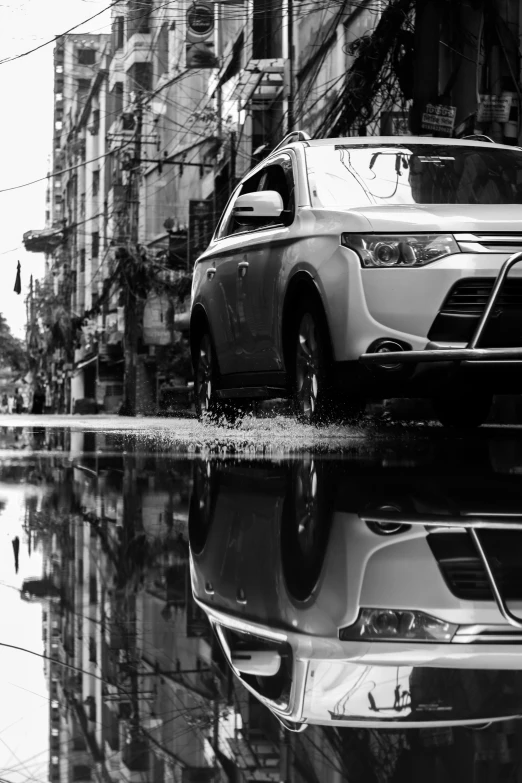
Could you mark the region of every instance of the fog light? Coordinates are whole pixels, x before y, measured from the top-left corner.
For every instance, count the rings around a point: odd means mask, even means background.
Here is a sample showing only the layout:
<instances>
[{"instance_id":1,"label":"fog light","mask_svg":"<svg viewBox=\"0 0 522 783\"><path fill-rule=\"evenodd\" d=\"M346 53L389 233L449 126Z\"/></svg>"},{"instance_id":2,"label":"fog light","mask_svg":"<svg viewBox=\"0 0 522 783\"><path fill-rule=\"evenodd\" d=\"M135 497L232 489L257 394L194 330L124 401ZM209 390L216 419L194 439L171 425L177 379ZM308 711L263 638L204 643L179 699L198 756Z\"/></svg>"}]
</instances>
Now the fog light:
<instances>
[{"instance_id":1,"label":"fog light","mask_svg":"<svg viewBox=\"0 0 522 783\"><path fill-rule=\"evenodd\" d=\"M370 349L369 352L383 354L394 352L403 352L404 348L400 343L390 340L381 340ZM388 363L384 361L381 363L379 362L377 366L387 370L396 370L402 368L402 363Z\"/></svg>"}]
</instances>

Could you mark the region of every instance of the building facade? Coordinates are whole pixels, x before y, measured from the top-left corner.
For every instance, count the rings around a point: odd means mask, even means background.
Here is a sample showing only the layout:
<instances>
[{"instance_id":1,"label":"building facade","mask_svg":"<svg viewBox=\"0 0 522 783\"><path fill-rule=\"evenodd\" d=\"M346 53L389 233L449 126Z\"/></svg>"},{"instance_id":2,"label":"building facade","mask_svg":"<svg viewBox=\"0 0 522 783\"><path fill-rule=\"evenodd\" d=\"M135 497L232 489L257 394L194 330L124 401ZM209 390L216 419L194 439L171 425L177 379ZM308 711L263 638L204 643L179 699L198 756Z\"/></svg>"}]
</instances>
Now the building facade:
<instances>
[{"instance_id":1,"label":"building facade","mask_svg":"<svg viewBox=\"0 0 522 783\"><path fill-rule=\"evenodd\" d=\"M67 35L57 40L54 58L55 75L53 149L44 230L26 232L25 248L47 254L47 276L35 289L29 329L33 376L45 388L48 411L158 414L190 401L191 366L187 340L190 277L195 259L206 246L226 202L240 178L289 132L298 128L314 136L434 134L463 136L476 131L508 143L518 143L520 128L518 109L520 60L518 53L519 12L517 3L440 5L412 0L312 3L302 0L181 0L173 4L152 0L123 0L112 5L112 35ZM439 132L426 119L427 113L442 118Z\"/></svg>"}]
</instances>

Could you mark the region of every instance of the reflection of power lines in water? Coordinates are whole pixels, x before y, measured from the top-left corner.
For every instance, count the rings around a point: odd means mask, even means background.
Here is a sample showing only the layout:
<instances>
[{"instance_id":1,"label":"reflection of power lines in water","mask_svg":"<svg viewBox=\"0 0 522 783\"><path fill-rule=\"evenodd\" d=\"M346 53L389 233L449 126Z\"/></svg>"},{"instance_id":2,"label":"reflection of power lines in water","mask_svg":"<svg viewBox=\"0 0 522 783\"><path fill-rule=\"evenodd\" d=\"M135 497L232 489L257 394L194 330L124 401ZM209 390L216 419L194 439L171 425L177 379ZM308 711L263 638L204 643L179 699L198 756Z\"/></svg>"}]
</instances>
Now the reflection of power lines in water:
<instances>
[{"instance_id":1,"label":"reflection of power lines in water","mask_svg":"<svg viewBox=\"0 0 522 783\"><path fill-rule=\"evenodd\" d=\"M393 704L379 707L372 693L378 685L375 681L366 682L366 679L373 667L367 665L361 673L356 681L345 695L335 704L333 710L329 712L332 718L343 718L346 714L346 707L351 697L360 691L364 684L371 687L366 694L369 702L369 709L374 712L401 712L405 709L410 708L412 704L410 690L402 689L399 680L399 669L397 669L396 678L396 684L393 693Z\"/></svg>"},{"instance_id":2,"label":"reflection of power lines in water","mask_svg":"<svg viewBox=\"0 0 522 783\"><path fill-rule=\"evenodd\" d=\"M401 690L400 685L397 685L394 691L394 701L393 706L388 706L378 707L370 690L367 695L370 705L370 709L375 712L389 711L400 712L404 709L411 706L411 696L409 691L405 690Z\"/></svg>"},{"instance_id":3,"label":"reflection of power lines in water","mask_svg":"<svg viewBox=\"0 0 522 783\"><path fill-rule=\"evenodd\" d=\"M346 705L351 697L357 692L365 681L372 667L370 666L366 666L361 673L356 681L344 696L334 705L333 714L344 714L345 712ZM374 687L375 687L375 683L371 683Z\"/></svg>"}]
</instances>

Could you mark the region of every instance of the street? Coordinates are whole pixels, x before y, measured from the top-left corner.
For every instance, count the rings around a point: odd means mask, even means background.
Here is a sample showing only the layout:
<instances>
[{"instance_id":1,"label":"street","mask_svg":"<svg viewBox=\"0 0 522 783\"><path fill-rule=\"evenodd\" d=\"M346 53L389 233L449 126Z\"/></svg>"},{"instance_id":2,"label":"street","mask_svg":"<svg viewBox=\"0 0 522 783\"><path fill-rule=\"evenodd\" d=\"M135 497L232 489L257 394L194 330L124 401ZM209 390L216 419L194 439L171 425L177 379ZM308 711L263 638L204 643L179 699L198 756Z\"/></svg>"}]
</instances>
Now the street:
<instances>
[{"instance_id":1,"label":"street","mask_svg":"<svg viewBox=\"0 0 522 783\"><path fill-rule=\"evenodd\" d=\"M251 676L238 658L233 676L229 655L212 630L217 617L237 630L227 631L226 644L242 643L241 622L251 631L249 645L263 644L251 634L285 629L287 644L306 643L310 669L322 665L321 644L328 643L329 656L349 653L337 636L366 591L385 628L404 605L420 617L447 615L464 627L482 616L501 622L482 576L466 576L465 587L454 581L459 568L481 569L474 552L451 554L443 527L452 518L459 527L449 538L463 546L463 526L486 517L502 527L494 544L496 562L511 586L520 564L515 555L519 532L502 528L522 521L522 442L518 426L491 425L464 435L428 421L408 424L370 417L349 427L314 428L281 416L243 420L233 427L202 424L193 419L13 415L0 418L0 517L7 546L1 548L3 608L9 618L0 647L0 661L10 680L3 685L12 705L11 720L34 721L36 757L21 752L16 727L4 735L36 779L60 763L75 763L69 744L88 753L93 742L105 742L104 769L118 771L165 760L174 768L186 769L209 748L219 764L263 773L288 763L292 781L300 782L303 758L321 781L368 780L385 769L384 780L415 779L438 769L436 780L471 780L476 769L517 768L510 746L519 740L518 725L506 719L522 710L516 646L504 647L503 661L492 644L476 648L482 664L462 656L462 645L438 645L440 662L419 668L406 657L413 651L418 664L431 645L398 644L392 668L380 666L377 654L362 667L358 686L336 666L336 693L321 690L292 717L283 721L285 728L305 727L304 734L281 739L276 697L286 678L296 676L283 663L279 674ZM41 707L48 707L48 736L42 735ZM474 732L462 727L459 721L491 727ZM123 701L129 706L123 715L109 706ZM377 686L366 693L366 671ZM307 726L306 710L321 716ZM394 736L378 731L394 722ZM499 666L499 672L480 673L482 667ZM479 589L486 604L471 598ZM127 745L120 745L121 731L127 732ZM430 536L434 554L423 542ZM452 719L439 725L441 713Z\"/></svg>"},{"instance_id":2,"label":"street","mask_svg":"<svg viewBox=\"0 0 522 783\"><path fill-rule=\"evenodd\" d=\"M504 783L522 780L522 187L522 4L496 0L324 0L50 0L46 3L0 3L2 126L0 364L0 783Z\"/></svg>"}]
</instances>

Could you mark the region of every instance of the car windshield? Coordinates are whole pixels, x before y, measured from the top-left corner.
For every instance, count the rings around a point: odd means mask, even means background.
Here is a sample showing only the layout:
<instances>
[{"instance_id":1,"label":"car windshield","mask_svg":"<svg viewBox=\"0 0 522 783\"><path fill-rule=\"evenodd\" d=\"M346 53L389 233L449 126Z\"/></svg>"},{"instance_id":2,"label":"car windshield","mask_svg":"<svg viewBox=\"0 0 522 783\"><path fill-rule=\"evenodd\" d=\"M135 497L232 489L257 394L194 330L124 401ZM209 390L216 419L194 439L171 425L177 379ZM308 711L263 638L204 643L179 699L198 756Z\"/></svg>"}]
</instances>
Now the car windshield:
<instances>
[{"instance_id":1,"label":"car windshield","mask_svg":"<svg viewBox=\"0 0 522 783\"><path fill-rule=\"evenodd\" d=\"M509 204L522 203L522 150L471 146L426 144L344 145L306 147L307 170L312 204L315 208L358 207L373 205L430 204Z\"/></svg>"},{"instance_id":2,"label":"car windshield","mask_svg":"<svg viewBox=\"0 0 522 783\"><path fill-rule=\"evenodd\" d=\"M374 666L343 662L322 661L313 665L309 674L305 696L307 717L324 722L335 721L368 721L413 722L493 720L502 717L522 715L522 672L506 670L501 671L403 666Z\"/></svg>"}]
</instances>

